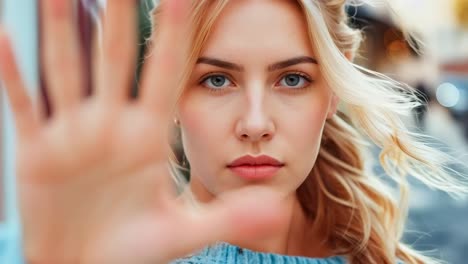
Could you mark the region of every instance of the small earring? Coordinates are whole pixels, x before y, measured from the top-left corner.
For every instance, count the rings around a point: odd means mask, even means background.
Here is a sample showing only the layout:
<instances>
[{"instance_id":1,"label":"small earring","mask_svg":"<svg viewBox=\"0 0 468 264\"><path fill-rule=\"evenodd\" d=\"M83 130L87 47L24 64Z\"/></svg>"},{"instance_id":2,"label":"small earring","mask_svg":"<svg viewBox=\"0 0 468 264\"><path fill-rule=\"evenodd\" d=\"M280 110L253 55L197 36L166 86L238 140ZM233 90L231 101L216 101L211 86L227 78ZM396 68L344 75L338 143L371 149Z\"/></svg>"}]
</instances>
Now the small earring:
<instances>
[{"instance_id":1,"label":"small earring","mask_svg":"<svg viewBox=\"0 0 468 264\"><path fill-rule=\"evenodd\" d=\"M176 118L174 118L174 123L177 127L178 126L180 125L180 121Z\"/></svg>"}]
</instances>

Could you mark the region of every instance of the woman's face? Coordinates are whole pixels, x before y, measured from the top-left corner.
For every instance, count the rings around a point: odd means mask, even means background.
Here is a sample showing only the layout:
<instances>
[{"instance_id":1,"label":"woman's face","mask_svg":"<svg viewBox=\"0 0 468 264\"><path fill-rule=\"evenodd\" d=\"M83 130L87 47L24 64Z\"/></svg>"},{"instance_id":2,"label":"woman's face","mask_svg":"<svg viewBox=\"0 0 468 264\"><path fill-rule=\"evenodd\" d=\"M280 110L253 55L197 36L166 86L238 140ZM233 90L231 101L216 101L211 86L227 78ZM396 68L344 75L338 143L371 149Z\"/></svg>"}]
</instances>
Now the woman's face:
<instances>
[{"instance_id":1,"label":"woman's face","mask_svg":"<svg viewBox=\"0 0 468 264\"><path fill-rule=\"evenodd\" d=\"M337 100L322 78L309 40L305 19L296 1L276 0L231 0L219 17L195 67L179 105L178 117L180 121L184 150L191 167L191 188L200 199L208 199L222 192L252 184L268 186L285 195L292 194L306 178L314 165L319 149L325 121L335 113ZM264 154L276 160L256 159ZM243 160L235 160L245 156L249 156Z\"/></svg>"}]
</instances>

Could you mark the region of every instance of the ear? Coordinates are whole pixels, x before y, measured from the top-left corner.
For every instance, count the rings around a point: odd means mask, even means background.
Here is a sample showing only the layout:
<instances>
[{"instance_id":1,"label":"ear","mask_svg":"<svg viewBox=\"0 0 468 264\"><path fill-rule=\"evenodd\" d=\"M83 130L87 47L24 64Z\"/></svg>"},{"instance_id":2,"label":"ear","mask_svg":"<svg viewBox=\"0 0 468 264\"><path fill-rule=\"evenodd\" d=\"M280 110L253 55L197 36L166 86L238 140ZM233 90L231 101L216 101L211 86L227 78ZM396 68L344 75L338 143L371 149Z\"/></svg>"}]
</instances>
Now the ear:
<instances>
[{"instance_id":1,"label":"ear","mask_svg":"<svg viewBox=\"0 0 468 264\"><path fill-rule=\"evenodd\" d=\"M330 101L330 104L327 119L329 119L333 117L336 114L339 102L339 98L334 92Z\"/></svg>"},{"instance_id":2,"label":"ear","mask_svg":"<svg viewBox=\"0 0 468 264\"><path fill-rule=\"evenodd\" d=\"M355 56L354 52L350 51L348 51L344 53L344 56L351 62L353 62L354 58L354 54Z\"/></svg>"},{"instance_id":3,"label":"ear","mask_svg":"<svg viewBox=\"0 0 468 264\"><path fill-rule=\"evenodd\" d=\"M179 126L180 126L180 117L179 110L177 107L173 112L172 117L173 115L174 125Z\"/></svg>"}]
</instances>

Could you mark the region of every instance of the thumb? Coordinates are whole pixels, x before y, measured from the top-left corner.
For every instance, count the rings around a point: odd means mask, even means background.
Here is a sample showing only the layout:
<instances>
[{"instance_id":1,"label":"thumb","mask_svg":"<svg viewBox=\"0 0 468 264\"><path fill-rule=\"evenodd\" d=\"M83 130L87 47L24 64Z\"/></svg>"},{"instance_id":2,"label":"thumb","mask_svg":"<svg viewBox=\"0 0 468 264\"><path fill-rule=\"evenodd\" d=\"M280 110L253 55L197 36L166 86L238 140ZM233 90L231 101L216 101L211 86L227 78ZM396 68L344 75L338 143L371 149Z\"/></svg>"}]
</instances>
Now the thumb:
<instances>
[{"instance_id":1,"label":"thumb","mask_svg":"<svg viewBox=\"0 0 468 264\"><path fill-rule=\"evenodd\" d=\"M191 216L189 225L186 232L191 237L196 237L199 239L194 240L194 248L200 249L215 242L228 242L234 244L241 244L246 245L256 240L263 239L277 230L278 226L287 224L287 217L282 209L280 195L263 187L249 187L241 190L226 193L220 196L214 201L199 210Z\"/></svg>"},{"instance_id":2,"label":"thumb","mask_svg":"<svg viewBox=\"0 0 468 264\"><path fill-rule=\"evenodd\" d=\"M117 229L107 233L104 240L96 246L91 256L92 260L85 263L166 263L174 259L180 258L199 250L215 242L222 241L241 241L257 239L274 231L277 226L284 223L280 208L280 195L260 187L250 187L224 194L209 204L195 210L187 210L187 208L177 207L175 203L173 208L141 217L130 223L120 225Z\"/></svg>"},{"instance_id":3,"label":"thumb","mask_svg":"<svg viewBox=\"0 0 468 264\"><path fill-rule=\"evenodd\" d=\"M280 225L284 224L285 218L281 209L281 195L264 187L247 187L240 190L229 192L222 195L216 200L207 206L205 211L200 220L203 222L210 222L211 225L193 222L206 230L204 231L213 235L212 242L219 241L238 241L256 239L263 237L271 233Z\"/></svg>"}]
</instances>

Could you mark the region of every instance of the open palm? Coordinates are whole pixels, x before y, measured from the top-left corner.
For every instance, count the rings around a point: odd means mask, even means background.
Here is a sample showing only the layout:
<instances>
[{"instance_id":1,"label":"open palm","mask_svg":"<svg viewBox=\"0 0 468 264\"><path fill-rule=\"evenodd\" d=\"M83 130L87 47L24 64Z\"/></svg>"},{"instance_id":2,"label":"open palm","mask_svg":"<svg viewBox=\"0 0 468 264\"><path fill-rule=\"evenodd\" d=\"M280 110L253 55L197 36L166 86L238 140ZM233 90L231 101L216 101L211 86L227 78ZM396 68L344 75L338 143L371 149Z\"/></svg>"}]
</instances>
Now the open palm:
<instances>
[{"instance_id":1,"label":"open palm","mask_svg":"<svg viewBox=\"0 0 468 264\"><path fill-rule=\"evenodd\" d=\"M187 25L188 1L165 1L158 34L145 67L139 99L131 101L126 97L132 82L133 62L135 57L136 25L134 0L110 0L106 11L102 52L97 55L94 95L86 99L82 97L84 81L80 51L72 18L72 0L43 0L42 4L43 44L43 65L54 114L49 120L41 118L34 101L28 96L15 63L11 46L4 33L0 38L0 74L6 86L15 119L18 142L17 147L17 177L23 228L26 259L38 263L146 263L152 261L159 263L181 256L217 240L238 240L242 237L250 237L268 231L278 220L271 201L268 206L260 201L258 197L269 198L268 194L244 190L242 194L231 194L197 210L191 209L181 200L176 198L168 167L170 125L172 111L179 93L177 73L181 71L188 48L183 34ZM248 214L253 207L256 215Z\"/></svg>"}]
</instances>

